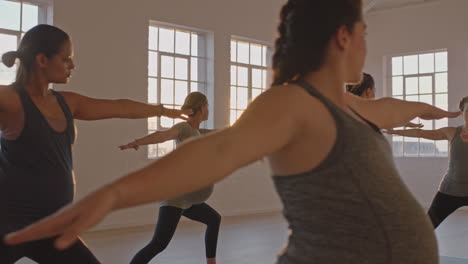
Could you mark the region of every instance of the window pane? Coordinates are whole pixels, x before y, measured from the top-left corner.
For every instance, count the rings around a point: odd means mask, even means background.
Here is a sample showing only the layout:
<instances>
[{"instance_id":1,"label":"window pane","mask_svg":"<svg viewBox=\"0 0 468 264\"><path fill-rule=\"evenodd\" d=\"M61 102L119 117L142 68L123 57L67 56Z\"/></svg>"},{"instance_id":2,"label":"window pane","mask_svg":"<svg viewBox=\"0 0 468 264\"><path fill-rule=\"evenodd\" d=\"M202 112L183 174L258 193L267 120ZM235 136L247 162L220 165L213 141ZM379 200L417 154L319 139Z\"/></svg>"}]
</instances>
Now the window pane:
<instances>
[{"instance_id":1,"label":"window pane","mask_svg":"<svg viewBox=\"0 0 468 264\"><path fill-rule=\"evenodd\" d=\"M393 77L392 80L392 94L395 95L403 95L403 77L401 76L397 77Z\"/></svg>"},{"instance_id":2,"label":"window pane","mask_svg":"<svg viewBox=\"0 0 468 264\"><path fill-rule=\"evenodd\" d=\"M416 74L418 73L418 56L416 55L412 56L405 56L404 59L404 73L405 75Z\"/></svg>"},{"instance_id":3,"label":"window pane","mask_svg":"<svg viewBox=\"0 0 468 264\"><path fill-rule=\"evenodd\" d=\"M447 73L437 73L435 77L435 89L436 93L446 93L448 90L448 80Z\"/></svg>"},{"instance_id":4,"label":"window pane","mask_svg":"<svg viewBox=\"0 0 468 264\"><path fill-rule=\"evenodd\" d=\"M232 109L236 109L237 107L237 87L233 86L231 86L230 95L230 108Z\"/></svg>"},{"instance_id":5,"label":"window pane","mask_svg":"<svg viewBox=\"0 0 468 264\"><path fill-rule=\"evenodd\" d=\"M393 98L401 100L404 100L403 96L393 96Z\"/></svg>"},{"instance_id":6,"label":"window pane","mask_svg":"<svg viewBox=\"0 0 468 264\"><path fill-rule=\"evenodd\" d=\"M268 50L267 46L263 46L262 49L262 66L267 67L269 65L269 61L267 60L269 60L268 55Z\"/></svg>"},{"instance_id":7,"label":"window pane","mask_svg":"<svg viewBox=\"0 0 468 264\"><path fill-rule=\"evenodd\" d=\"M247 108L249 98L248 97L248 88L238 88L237 92L237 109L242 109L242 110Z\"/></svg>"},{"instance_id":8,"label":"window pane","mask_svg":"<svg viewBox=\"0 0 468 264\"><path fill-rule=\"evenodd\" d=\"M435 143L433 140L421 139L420 140L419 148L420 156L434 156L435 152Z\"/></svg>"},{"instance_id":9,"label":"window pane","mask_svg":"<svg viewBox=\"0 0 468 264\"><path fill-rule=\"evenodd\" d=\"M393 154L396 156L403 156L403 137L398 136L394 136L392 137L393 145Z\"/></svg>"},{"instance_id":10,"label":"window pane","mask_svg":"<svg viewBox=\"0 0 468 264\"><path fill-rule=\"evenodd\" d=\"M244 111L242 111L238 110L237 113L237 119L239 119L242 115Z\"/></svg>"},{"instance_id":11,"label":"window pane","mask_svg":"<svg viewBox=\"0 0 468 264\"><path fill-rule=\"evenodd\" d=\"M448 98L447 94L436 94L435 99L435 106L444 110L448 110Z\"/></svg>"},{"instance_id":12,"label":"window pane","mask_svg":"<svg viewBox=\"0 0 468 264\"><path fill-rule=\"evenodd\" d=\"M419 140L416 138L411 138L405 137L404 140L404 155L407 156L418 156L419 148Z\"/></svg>"},{"instance_id":13,"label":"window pane","mask_svg":"<svg viewBox=\"0 0 468 264\"><path fill-rule=\"evenodd\" d=\"M149 53L148 64L148 75L150 76L157 77L158 75L158 52L154 52L150 51Z\"/></svg>"},{"instance_id":14,"label":"window pane","mask_svg":"<svg viewBox=\"0 0 468 264\"><path fill-rule=\"evenodd\" d=\"M244 67L238 67L238 85L241 86L248 87L248 68Z\"/></svg>"},{"instance_id":15,"label":"window pane","mask_svg":"<svg viewBox=\"0 0 468 264\"><path fill-rule=\"evenodd\" d=\"M0 59L3 54L7 52L16 50L17 48L17 37L15 36L10 35L0 34ZM4 65L4 64L0 62L0 85L8 85L15 81L15 77L16 71L16 67L9 68Z\"/></svg>"},{"instance_id":16,"label":"window pane","mask_svg":"<svg viewBox=\"0 0 468 264\"><path fill-rule=\"evenodd\" d=\"M179 105L183 105L184 102L186 97L188 94L188 82L184 81L176 81L175 84L175 104Z\"/></svg>"},{"instance_id":17,"label":"window pane","mask_svg":"<svg viewBox=\"0 0 468 264\"><path fill-rule=\"evenodd\" d=\"M184 80L188 80L188 59L180 58L175 58L175 78L178 79Z\"/></svg>"},{"instance_id":18,"label":"window pane","mask_svg":"<svg viewBox=\"0 0 468 264\"><path fill-rule=\"evenodd\" d=\"M417 95L412 95L410 96L406 96L406 101L415 102L419 102L419 96Z\"/></svg>"},{"instance_id":19,"label":"window pane","mask_svg":"<svg viewBox=\"0 0 468 264\"><path fill-rule=\"evenodd\" d=\"M410 77L405 79L406 84L405 85L406 90L406 94L417 94L418 92L418 77Z\"/></svg>"},{"instance_id":20,"label":"window pane","mask_svg":"<svg viewBox=\"0 0 468 264\"><path fill-rule=\"evenodd\" d=\"M199 50L198 39L198 35L193 33L191 35L191 55L194 56L198 56L199 53L198 48Z\"/></svg>"},{"instance_id":21,"label":"window pane","mask_svg":"<svg viewBox=\"0 0 468 264\"><path fill-rule=\"evenodd\" d=\"M161 103L164 104L173 104L174 102L174 81L172 80L162 79L161 82Z\"/></svg>"},{"instance_id":22,"label":"window pane","mask_svg":"<svg viewBox=\"0 0 468 264\"><path fill-rule=\"evenodd\" d=\"M199 63L197 58L191 58L190 69L191 67L191 74L190 79L193 81L198 81L199 79L199 74L198 67Z\"/></svg>"},{"instance_id":23,"label":"window pane","mask_svg":"<svg viewBox=\"0 0 468 264\"><path fill-rule=\"evenodd\" d=\"M252 89L252 98L251 102L252 101L262 93L262 90L260 89Z\"/></svg>"},{"instance_id":24,"label":"window pane","mask_svg":"<svg viewBox=\"0 0 468 264\"><path fill-rule=\"evenodd\" d=\"M432 130L433 128L433 120L426 120L420 119L419 122L420 123L424 125L423 129Z\"/></svg>"},{"instance_id":25,"label":"window pane","mask_svg":"<svg viewBox=\"0 0 468 264\"><path fill-rule=\"evenodd\" d=\"M432 76L424 76L419 78L419 93L424 94L428 94L433 92L432 85L433 85Z\"/></svg>"},{"instance_id":26,"label":"window pane","mask_svg":"<svg viewBox=\"0 0 468 264\"><path fill-rule=\"evenodd\" d=\"M435 120L435 129L439 129L441 128L448 127L448 119L444 118L445 119Z\"/></svg>"},{"instance_id":27,"label":"window pane","mask_svg":"<svg viewBox=\"0 0 468 264\"><path fill-rule=\"evenodd\" d=\"M198 91L204 93L206 92L205 85L201 83L193 82L191 82L191 92L195 92Z\"/></svg>"},{"instance_id":28,"label":"window pane","mask_svg":"<svg viewBox=\"0 0 468 264\"><path fill-rule=\"evenodd\" d=\"M190 55L190 33L186 32L178 31L176 31L176 53L186 55Z\"/></svg>"},{"instance_id":29,"label":"window pane","mask_svg":"<svg viewBox=\"0 0 468 264\"><path fill-rule=\"evenodd\" d=\"M163 28L160 28L159 33L159 50L161 51L173 53L174 51L174 30L167 29Z\"/></svg>"},{"instance_id":30,"label":"window pane","mask_svg":"<svg viewBox=\"0 0 468 264\"><path fill-rule=\"evenodd\" d=\"M432 52L431 54L427 54L419 55L419 64L420 70L419 68L419 73L430 73L434 72L434 55Z\"/></svg>"},{"instance_id":31,"label":"window pane","mask_svg":"<svg viewBox=\"0 0 468 264\"><path fill-rule=\"evenodd\" d=\"M231 66L231 85L237 85L237 67L232 65Z\"/></svg>"},{"instance_id":32,"label":"window pane","mask_svg":"<svg viewBox=\"0 0 468 264\"><path fill-rule=\"evenodd\" d=\"M158 118L156 117L150 117L152 118L148 118L148 130L157 130Z\"/></svg>"},{"instance_id":33,"label":"window pane","mask_svg":"<svg viewBox=\"0 0 468 264\"><path fill-rule=\"evenodd\" d=\"M158 103L157 88L158 83L157 82L157 78L148 78L148 102L152 104L156 104Z\"/></svg>"},{"instance_id":34,"label":"window pane","mask_svg":"<svg viewBox=\"0 0 468 264\"><path fill-rule=\"evenodd\" d=\"M435 66L436 72L448 71L448 65L447 52L443 52L439 53L436 53L435 57L435 61L436 65Z\"/></svg>"},{"instance_id":35,"label":"window pane","mask_svg":"<svg viewBox=\"0 0 468 264\"><path fill-rule=\"evenodd\" d=\"M153 159L157 158L158 149L156 144L151 144L153 145L148 145L148 158Z\"/></svg>"},{"instance_id":36,"label":"window pane","mask_svg":"<svg viewBox=\"0 0 468 264\"><path fill-rule=\"evenodd\" d=\"M27 31L38 24L38 13L39 11L38 6L27 4L23 4L22 27L22 31L25 32Z\"/></svg>"},{"instance_id":37,"label":"window pane","mask_svg":"<svg viewBox=\"0 0 468 264\"><path fill-rule=\"evenodd\" d=\"M163 143L158 144L158 156L163 156L167 154L168 154L173 151L174 147L174 142L172 139L171 141L167 141Z\"/></svg>"},{"instance_id":38,"label":"window pane","mask_svg":"<svg viewBox=\"0 0 468 264\"><path fill-rule=\"evenodd\" d=\"M6 29L19 31L20 29L20 16L21 10L20 12L21 4L18 2L0 0L0 28L4 28Z\"/></svg>"},{"instance_id":39,"label":"window pane","mask_svg":"<svg viewBox=\"0 0 468 264\"><path fill-rule=\"evenodd\" d=\"M262 70L262 87L263 89L267 89L268 88L268 84L267 80L268 80L267 78L268 70Z\"/></svg>"},{"instance_id":40,"label":"window pane","mask_svg":"<svg viewBox=\"0 0 468 264\"><path fill-rule=\"evenodd\" d=\"M446 141L435 141L436 147L435 152L437 156L447 156L448 154L448 142Z\"/></svg>"},{"instance_id":41,"label":"window pane","mask_svg":"<svg viewBox=\"0 0 468 264\"><path fill-rule=\"evenodd\" d=\"M393 76L398 75L402 75L403 73L403 58L401 57L395 57L393 58L392 59L392 74Z\"/></svg>"},{"instance_id":42,"label":"window pane","mask_svg":"<svg viewBox=\"0 0 468 264\"><path fill-rule=\"evenodd\" d=\"M262 49L261 45L253 44L251 44L250 47L250 64L255 65L261 66L262 64Z\"/></svg>"},{"instance_id":43,"label":"window pane","mask_svg":"<svg viewBox=\"0 0 468 264\"><path fill-rule=\"evenodd\" d=\"M428 104L433 105L432 99L432 95L420 95L419 97L419 101L423 103L427 103Z\"/></svg>"},{"instance_id":44,"label":"window pane","mask_svg":"<svg viewBox=\"0 0 468 264\"><path fill-rule=\"evenodd\" d=\"M237 55L237 60L238 62L248 64L249 62L249 43L239 41L237 45L238 46Z\"/></svg>"},{"instance_id":45,"label":"window pane","mask_svg":"<svg viewBox=\"0 0 468 264\"><path fill-rule=\"evenodd\" d=\"M231 110L230 113L230 122L231 126L234 124L237 119L237 114L235 110Z\"/></svg>"},{"instance_id":46,"label":"window pane","mask_svg":"<svg viewBox=\"0 0 468 264\"><path fill-rule=\"evenodd\" d=\"M207 74L207 61L204 59L198 59L198 81L203 82L207 81L206 80Z\"/></svg>"},{"instance_id":47,"label":"window pane","mask_svg":"<svg viewBox=\"0 0 468 264\"><path fill-rule=\"evenodd\" d=\"M237 42L235 41L231 41L231 61L233 62L237 62Z\"/></svg>"},{"instance_id":48,"label":"window pane","mask_svg":"<svg viewBox=\"0 0 468 264\"><path fill-rule=\"evenodd\" d=\"M262 88L262 70L258 69L252 69L252 87L258 88Z\"/></svg>"},{"instance_id":49,"label":"window pane","mask_svg":"<svg viewBox=\"0 0 468 264\"><path fill-rule=\"evenodd\" d=\"M168 78L174 78L174 57L165 56L161 56L161 77Z\"/></svg>"},{"instance_id":50,"label":"window pane","mask_svg":"<svg viewBox=\"0 0 468 264\"><path fill-rule=\"evenodd\" d=\"M158 40L158 29L159 28L150 26L149 29L149 34L148 43L149 49L155 50L159 49L157 48Z\"/></svg>"}]
</instances>

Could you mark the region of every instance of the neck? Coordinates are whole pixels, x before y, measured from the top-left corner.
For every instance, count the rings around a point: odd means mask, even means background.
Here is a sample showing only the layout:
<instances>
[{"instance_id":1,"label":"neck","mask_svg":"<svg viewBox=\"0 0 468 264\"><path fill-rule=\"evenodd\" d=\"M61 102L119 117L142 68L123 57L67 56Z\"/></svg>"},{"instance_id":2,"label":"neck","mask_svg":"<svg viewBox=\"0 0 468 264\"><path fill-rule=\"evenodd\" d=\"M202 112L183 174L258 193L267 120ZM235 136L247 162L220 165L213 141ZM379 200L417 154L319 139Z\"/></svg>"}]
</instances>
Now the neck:
<instances>
[{"instance_id":1,"label":"neck","mask_svg":"<svg viewBox=\"0 0 468 264\"><path fill-rule=\"evenodd\" d=\"M30 77L26 83L25 88L28 93L32 96L45 97L48 93L48 89L49 83L44 77L44 76L36 72L30 75Z\"/></svg>"},{"instance_id":2,"label":"neck","mask_svg":"<svg viewBox=\"0 0 468 264\"><path fill-rule=\"evenodd\" d=\"M193 128L198 130L200 127L201 121L196 118L189 118L187 121Z\"/></svg>"},{"instance_id":3,"label":"neck","mask_svg":"<svg viewBox=\"0 0 468 264\"><path fill-rule=\"evenodd\" d=\"M314 86L320 93L326 97L331 101L337 105L341 106L345 106L345 93L346 95L345 86L345 82L343 76L337 68L332 66L324 66L318 71L309 73L305 75L302 79L308 83Z\"/></svg>"}]
</instances>

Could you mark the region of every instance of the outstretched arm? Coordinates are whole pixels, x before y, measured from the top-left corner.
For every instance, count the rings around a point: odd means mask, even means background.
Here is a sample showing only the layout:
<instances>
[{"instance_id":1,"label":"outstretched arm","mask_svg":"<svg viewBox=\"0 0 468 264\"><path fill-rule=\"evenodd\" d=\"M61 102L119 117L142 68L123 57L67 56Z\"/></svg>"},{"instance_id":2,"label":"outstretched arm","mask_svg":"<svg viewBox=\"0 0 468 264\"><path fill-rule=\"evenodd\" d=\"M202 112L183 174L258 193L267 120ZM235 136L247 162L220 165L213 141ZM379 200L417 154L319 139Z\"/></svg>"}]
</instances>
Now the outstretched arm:
<instances>
[{"instance_id":1,"label":"outstretched arm","mask_svg":"<svg viewBox=\"0 0 468 264\"><path fill-rule=\"evenodd\" d=\"M407 137L422 138L432 140L451 140L453 137L455 133L455 128L451 127L440 128L442 129L432 130L413 129L401 130L388 130L387 133L389 134L402 136Z\"/></svg>"},{"instance_id":2,"label":"outstretched arm","mask_svg":"<svg viewBox=\"0 0 468 264\"><path fill-rule=\"evenodd\" d=\"M140 146L145 145L162 143L169 140L173 140L178 138L179 134L179 129L176 127L171 127L173 128L167 130L161 131L157 131L146 136L135 140L127 144L119 146L120 149L123 150L131 148L138 150Z\"/></svg>"},{"instance_id":3,"label":"outstretched arm","mask_svg":"<svg viewBox=\"0 0 468 264\"><path fill-rule=\"evenodd\" d=\"M113 118L122 118L135 119L152 117L157 116L165 116L171 118L176 118L187 119L181 115L191 114L192 110L184 110L170 109L166 108L161 105L153 105L134 101L126 99L109 100L92 98L70 92L59 92L63 95L70 107L74 118L81 120L97 120Z\"/></svg>"},{"instance_id":4,"label":"outstretched arm","mask_svg":"<svg viewBox=\"0 0 468 264\"><path fill-rule=\"evenodd\" d=\"M303 108L295 106L284 89L272 89L261 95L252 103L241 117L232 127L192 140L145 168L130 174L99 190L53 216L47 218L22 231L7 237L6 243L13 244L59 235L55 245L59 248L65 248L71 245L80 234L103 219L105 215L116 209L129 207L154 201L163 200L196 190L216 182L227 176L235 170L283 148L288 145L296 133L302 129Z\"/></svg>"},{"instance_id":5,"label":"outstretched arm","mask_svg":"<svg viewBox=\"0 0 468 264\"><path fill-rule=\"evenodd\" d=\"M428 104L416 102L410 102L392 98L383 98L375 100L368 100L352 95L347 94L350 105L366 118L381 128L389 129L406 125L409 122L415 118L419 117L426 120L436 120L444 118L455 118L460 116L461 112L449 112L438 108Z\"/></svg>"}]
</instances>

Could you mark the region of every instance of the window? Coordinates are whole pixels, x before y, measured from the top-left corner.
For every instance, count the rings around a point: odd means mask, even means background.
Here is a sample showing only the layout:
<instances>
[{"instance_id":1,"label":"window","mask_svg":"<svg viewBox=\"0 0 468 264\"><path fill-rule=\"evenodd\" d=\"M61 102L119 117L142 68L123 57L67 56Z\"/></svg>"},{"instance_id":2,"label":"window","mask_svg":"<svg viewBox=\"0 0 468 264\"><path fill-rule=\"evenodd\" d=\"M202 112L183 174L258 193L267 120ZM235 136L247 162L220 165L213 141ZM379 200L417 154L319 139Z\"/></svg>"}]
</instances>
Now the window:
<instances>
[{"instance_id":1,"label":"window","mask_svg":"<svg viewBox=\"0 0 468 264\"><path fill-rule=\"evenodd\" d=\"M199 91L207 95L207 37L205 33L198 31L160 24L151 24L149 27L149 34L148 83L148 102L152 104L164 104L166 108L180 109L184 102L185 97L191 92ZM167 129L182 121L164 117L160 118L155 117L148 119L148 132L152 133L160 129ZM174 150L175 144L172 140L160 144L150 145L148 149L148 158L154 158L160 157Z\"/></svg>"},{"instance_id":2,"label":"window","mask_svg":"<svg viewBox=\"0 0 468 264\"><path fill-rule=\"evenodd\" d=\"M267 89L269 82L269 74L268 67L270 64L270 49L267 45L250 42L237 39L233 39L231 42L231 67L230 110L230 121L231 125L238 119L245 110L250 102Z\"/></svg>"},{"instance_id":3,"label":"window","mask_svg":"<svg viewBox=\"0 0 468 264\"><path fill-rule=\"evenodd\" d=\"M427 103L446 110L448 109L448 55L447 51L434 52L412 55L391 57L391 95L395 98L411 101L422 102ZM392 136L394 155L402 157L435 157L439 156L446 157L448 154L448 142L405 137ZM422 120L418 118L412 122L425 124L423 129L439 129L448 125L447 119L437 120Z\"/></svg>"},{"instance_id":4,"label":"window","mask_svg":"<svg viewBox=\"0 0 468 264\"><path fill-rule=\"evenodd\" d=\"M50 13L49 6L46 1L20 1L0 0L0 56L7 52L16 50L22 35L31 28L39 24L48 22L47 19L47 14ZM8 68L2 63L0 63L0 85L6 85L10 84L15 80L16 68Z\"/></svg>"}]
</instances>

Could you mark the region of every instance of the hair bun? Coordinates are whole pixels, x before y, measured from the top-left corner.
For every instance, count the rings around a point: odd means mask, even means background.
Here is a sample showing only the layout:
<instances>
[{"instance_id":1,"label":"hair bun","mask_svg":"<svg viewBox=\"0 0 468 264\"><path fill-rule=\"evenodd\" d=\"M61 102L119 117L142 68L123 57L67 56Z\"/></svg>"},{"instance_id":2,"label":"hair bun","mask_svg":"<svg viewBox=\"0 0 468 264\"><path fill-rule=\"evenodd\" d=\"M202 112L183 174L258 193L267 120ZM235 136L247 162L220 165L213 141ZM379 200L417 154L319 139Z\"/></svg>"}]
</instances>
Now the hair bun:
<instances>
[{"instance_id":1,"label":"hair bun","mask_svg":"<svg viewBox=\"0 0 468 264\"><path fill-rule=\"evenodd\" d=\"M6 66L10 68L15 64L15 60L19 57L17 51L9 51L11 52L4 53L2 56L2 61Z\"/></svg>"}]
</instances>

